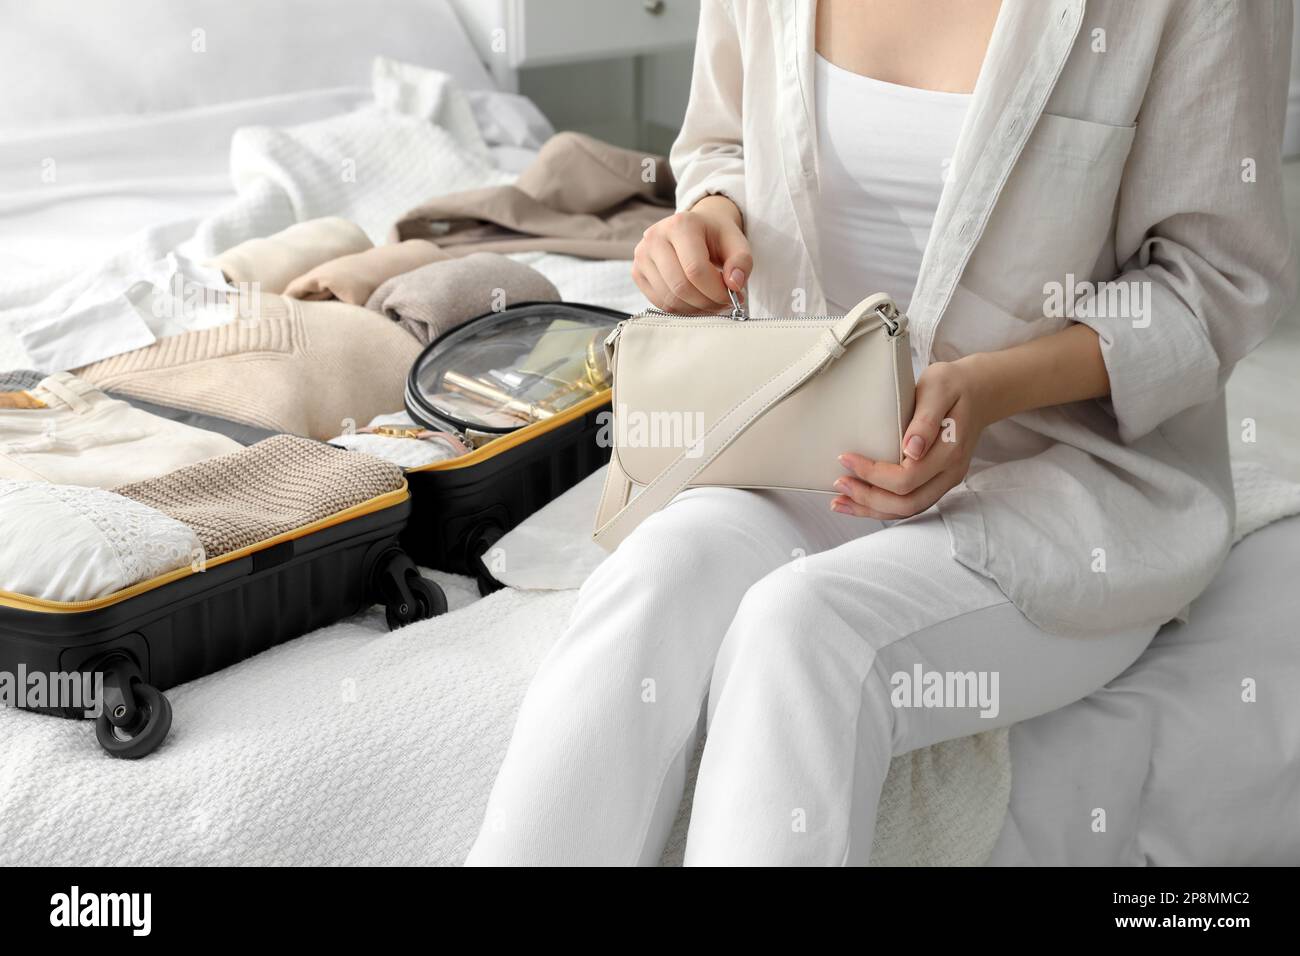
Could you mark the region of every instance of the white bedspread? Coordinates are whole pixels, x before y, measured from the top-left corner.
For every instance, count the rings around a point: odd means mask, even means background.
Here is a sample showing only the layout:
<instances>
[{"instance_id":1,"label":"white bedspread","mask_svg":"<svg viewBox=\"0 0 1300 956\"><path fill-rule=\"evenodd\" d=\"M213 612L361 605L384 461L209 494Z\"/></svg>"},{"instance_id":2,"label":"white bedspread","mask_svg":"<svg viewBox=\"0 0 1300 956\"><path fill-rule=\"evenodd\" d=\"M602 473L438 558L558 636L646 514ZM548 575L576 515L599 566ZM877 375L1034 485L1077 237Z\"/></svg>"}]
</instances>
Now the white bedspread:
<instances>
[{"instance_id":1,"label":"white bedspread","mask_svg":"<svg viewBox=\"0 0 1300 956\"><path fill-rule=\"evenodd\" d=\"M414 204L430 196L513 181L514 175L496 168L490 161L467 98L444 73L405 67L381 59L376 62L373 103L344 114L289 127L253 126L238 128L229 143L230 176L237 195L203 218L184 218L146 229L113 255L93 265L74 261L36 270L23 270L0 277L0 309L33 366L49 372L69 368L150 344L156 338L148 320L122 295L134 277L157 272L159 261L175 250L199 261L249 238L267 236L299 221L334 214L358 223L376 243L384 240L392 223ZM90 301L109 303L90 314L82 310L73 323L66 317ZM21 196L0 196L0 206L20 207L31 199ZM183 123L174 133L191 129Z\"/></svg>"}]
</instances>

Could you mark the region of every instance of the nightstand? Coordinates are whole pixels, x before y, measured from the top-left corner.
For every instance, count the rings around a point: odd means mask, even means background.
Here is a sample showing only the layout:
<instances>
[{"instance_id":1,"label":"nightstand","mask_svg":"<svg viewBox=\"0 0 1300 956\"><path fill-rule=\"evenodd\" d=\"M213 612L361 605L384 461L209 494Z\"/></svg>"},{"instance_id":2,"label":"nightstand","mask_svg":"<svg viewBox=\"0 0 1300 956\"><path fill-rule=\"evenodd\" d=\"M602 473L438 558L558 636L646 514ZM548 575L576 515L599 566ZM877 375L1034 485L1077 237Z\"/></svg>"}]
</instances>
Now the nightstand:
<instances>
[{"instance_id":1,"label":"nightstand","mask_svg":"<svg viewBox=\"0 0 1300 956\"><path fill-rule=\"evenodd\" d=\"M558 128L578 129L622 145L664 150L679 126L689 91L690 64L701 0L451 0L475 48L503 90L520 92L533 98Z\"/></svg>"}]
</instances>

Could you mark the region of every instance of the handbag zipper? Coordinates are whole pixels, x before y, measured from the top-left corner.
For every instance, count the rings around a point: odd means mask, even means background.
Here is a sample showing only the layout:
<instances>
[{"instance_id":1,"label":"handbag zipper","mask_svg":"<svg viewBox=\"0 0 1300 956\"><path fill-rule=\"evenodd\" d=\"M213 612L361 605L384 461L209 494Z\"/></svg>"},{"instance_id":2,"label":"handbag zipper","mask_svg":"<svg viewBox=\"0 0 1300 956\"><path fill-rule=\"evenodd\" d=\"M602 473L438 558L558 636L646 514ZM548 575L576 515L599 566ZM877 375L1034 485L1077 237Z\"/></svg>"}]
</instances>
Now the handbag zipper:
<instances>
[{"instance_id":1,"label":"handbag zipper","mask_svg":"<svg viewBox=\"0 0 1300 956\"><path fill-rule=\"evenodd\" d=\"M828 315L750 316L746 311L734 291L727 289L732 303L732 309L729 318L736 322L773 320L790 321L822 321L843 318L843 316ZM883 303L874 310L881 320L887 335L891 338L899 334L901 325L898 308L891 303ZM716 318L716 315L686 315L668 312L653 306L637 314L688 320L694 318ZM620 321L605 341L606 350L611 349L628 320Z\"/></svg>"}]
</instances>

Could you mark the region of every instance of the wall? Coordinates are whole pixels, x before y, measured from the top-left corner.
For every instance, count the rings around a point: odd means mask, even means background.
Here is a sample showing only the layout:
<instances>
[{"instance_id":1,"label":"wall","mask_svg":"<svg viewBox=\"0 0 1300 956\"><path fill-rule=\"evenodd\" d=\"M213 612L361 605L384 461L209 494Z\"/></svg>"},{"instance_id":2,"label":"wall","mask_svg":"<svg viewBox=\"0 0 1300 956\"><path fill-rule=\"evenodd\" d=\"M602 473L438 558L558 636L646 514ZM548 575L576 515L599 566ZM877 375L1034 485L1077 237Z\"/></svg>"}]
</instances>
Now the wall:
<instances>
[{"instance_id":1,"label":"wall","mask_svg":"<svg viewBox=\"0 0 1300 956\"><path fill-rule=\"evenodd\" d=\"M1288 104L1286 138L1284 144L1284 154L1290 157L1300 157L1300 0L1295 0L1296 7L1293 26L1293 44L1291 68L1291 78Z\"/></svg>"}]
</instances>

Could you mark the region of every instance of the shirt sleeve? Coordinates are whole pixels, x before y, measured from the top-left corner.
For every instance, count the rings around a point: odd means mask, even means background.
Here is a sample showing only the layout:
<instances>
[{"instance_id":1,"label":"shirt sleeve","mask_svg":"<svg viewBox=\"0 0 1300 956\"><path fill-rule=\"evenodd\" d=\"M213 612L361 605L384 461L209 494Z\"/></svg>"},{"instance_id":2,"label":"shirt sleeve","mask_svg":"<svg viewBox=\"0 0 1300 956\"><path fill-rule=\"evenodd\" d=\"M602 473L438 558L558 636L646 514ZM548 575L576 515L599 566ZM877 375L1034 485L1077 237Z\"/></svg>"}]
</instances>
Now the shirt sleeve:
<instances>
[{"instance_id":1,"label":"shirt sleeve","mask_svg":"<svg viewBox=\"0 0 1300 956\"><path fill-rule=\"evenodd\" d=\"M744 164L742 137L742 62L737 24L729 0L701 0L690 96L682 127L670 153L670 161L677 184L677 209L685 211L706 195L725 195L745 213Z\"/></svg>"},{"instance_id":2,"label":"shirt sleeve","mask_svg":"<svg viewBox=\"0 0 1300 956\"><path fill-rule=\"evenodd\" d=\"M1284 213L1281 150L1290 62L1291 0L1261 0L1249 3L1181 5L1182 22L1167 33L1166 49L1157 59L1137 121L1137 129L1118 198L1115 250L1123 262L1118 283L1135 283L1143 309L1110 316L1103 307L1081 308L1077 319L1097 331L1111 384L1111 405L1122 441L1135 441L1177 413L1215 398L1236 363L1262 341L1295 299L1300 278Z\"/></svg>"}]
</instances>

